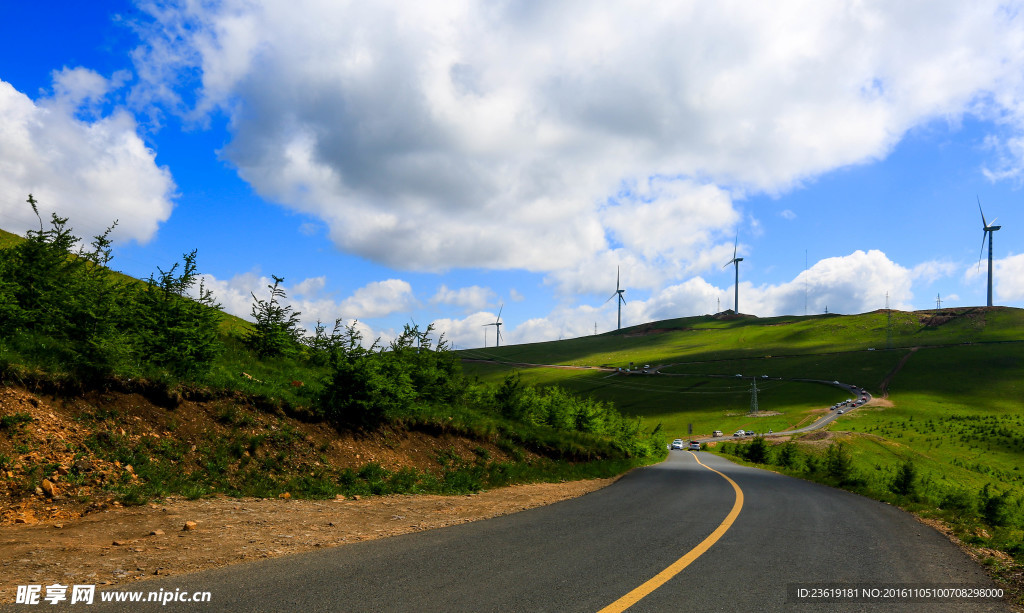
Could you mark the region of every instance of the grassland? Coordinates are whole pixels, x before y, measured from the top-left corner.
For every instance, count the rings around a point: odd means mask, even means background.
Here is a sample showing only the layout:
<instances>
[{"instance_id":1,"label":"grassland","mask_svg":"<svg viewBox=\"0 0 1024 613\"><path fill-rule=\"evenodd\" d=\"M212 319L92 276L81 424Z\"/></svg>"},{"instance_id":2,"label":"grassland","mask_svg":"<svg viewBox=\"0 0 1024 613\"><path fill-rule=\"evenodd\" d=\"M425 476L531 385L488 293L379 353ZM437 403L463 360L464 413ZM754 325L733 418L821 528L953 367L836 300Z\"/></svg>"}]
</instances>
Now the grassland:
<instances>
[{"instance_id":1,"label":"grassland","mask_svg":"<svg viewBox=\"0 0 1024 613\"><path fill-rule=\"evenodd\" d=\"M1024 559L1024 310L996 307L804 317L717 319L709 316L671 320L573 340L463 352L463 357L488 361L466 363L466 372L486 381L499 380L515 370L523 379L542 385L557 385L613 402L621 412L663 425L664 438L687 437L691 423L694 435L744 428L763 432L806 424L847 394L834 386L799 379L845 382L864 386L880 400L841 417L824 433L800 438L788 452L798 459L777 470L851 489L947 522L964 541L1005 552L988 560L1008 574L1021 567L1005 561L1005 553ZM850 461L851 472L839 479L827 471L827 450L834 455L839 443ZM900 493L896 476L910 464L914 471L912 490ZM752 381L758 382L760 417L749 416ZM614 369L649 365L660 374L620 373ZM783 465L781 446L768 446L767 462ZM576 366L580 368L527 367L518 363ZM727 453L744 455L743 446L725 445Z\"/></svg>"}]
</instances>

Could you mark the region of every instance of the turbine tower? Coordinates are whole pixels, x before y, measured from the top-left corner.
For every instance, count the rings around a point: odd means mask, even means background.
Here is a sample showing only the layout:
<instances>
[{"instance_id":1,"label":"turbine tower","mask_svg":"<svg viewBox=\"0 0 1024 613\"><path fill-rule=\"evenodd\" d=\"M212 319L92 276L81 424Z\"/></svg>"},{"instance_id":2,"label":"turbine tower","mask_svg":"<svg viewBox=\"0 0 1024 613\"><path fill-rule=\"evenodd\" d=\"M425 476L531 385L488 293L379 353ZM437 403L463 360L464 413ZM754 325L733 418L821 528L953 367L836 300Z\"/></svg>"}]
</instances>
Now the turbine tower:
<instances>
[{"instance_id":1,"label":"turbine tower","mask_svg":"<svg viewBox=\"0 0 1024 613\"><path fill-rule=\"evenodd\" d=\"M739 314L738 303L738 268L739 262L743 261L743 258L737 258L738 240L738 232L734 244L734 255L733 259L726 263L723 267L724 268L731 264L735 265L735 288L734 309L734 313L738 315Z\"/></svg>"},{"instance_id":2,"label":"turbine tower","mask_svg":"<svg viewBox=\"0 0 1024 613\"><path fill-rule=\"evenodd\" d=\"M503 308L503 303L499 308L499 312L497 316L496 321L492 323L484 324L483 327L492 326L496 326L496 347L500 347L501 334L500 333L500 327L502 323L500 319L501 312ZM485 344L486 342L486 332L485 334Z\"/></svg>"},{"instance_id":3,"label":"turbine tower","mask_svg":"<svg viewBox=\"0 0 1024 613\"><path fill-rule=\"evenodd\" d=\"M992 296L993 278L993 257L992 232L999 230L1002 226L994 225L995 219L990 223L985 219L980 202L980 197L978 197L979 210L983 221L983 240L979 257L979 270L981 255L983 254L986 240L987 239L989 248L988 257L988 274L987 297L987 306L993 306Z\"/></svg>"},{"instance_id":4,"label":"turbine tower","mask_svg":"<svg viewBox=\"0 0 1024 613\"><path fill-rule=\"evenodd\" d=\"M617 275L616 290L606 301L606 303L617 296L618 298L617 302L618 308L617 330L621 330L621 306L626 303L622 295L625 291L625 289L620 289L620 280L619 267L617 267Z\"/></svg>"}]
</instances>

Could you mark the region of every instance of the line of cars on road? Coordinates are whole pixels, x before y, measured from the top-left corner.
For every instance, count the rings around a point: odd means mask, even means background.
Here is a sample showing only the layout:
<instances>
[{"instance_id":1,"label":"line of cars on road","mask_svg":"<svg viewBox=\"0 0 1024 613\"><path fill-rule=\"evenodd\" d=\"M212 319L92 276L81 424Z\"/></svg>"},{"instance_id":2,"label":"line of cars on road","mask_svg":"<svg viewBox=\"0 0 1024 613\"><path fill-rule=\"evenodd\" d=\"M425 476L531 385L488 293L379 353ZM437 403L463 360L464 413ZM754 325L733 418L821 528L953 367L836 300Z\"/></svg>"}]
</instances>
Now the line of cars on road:
<instances>
[{"instance_id":1,"label":"line of cars on road","mask_svg":"<svg viewBox=\"0 0 1024 613\"><path fill-rule=\"evenodd\" d=\"M855 394L855 398L849 398L842 402L834 404L829 411L837 411L837 414L844 414L844 407L848 409L855 408L864 404L868 401L867 389L862 389L858 390L857 386L852 386L848 389ZM689 449L692 450L700 450L700 443L696 441L691 441L687 444L683 439L676 438L670 445L670 449L677 450ZM740 429L733 434L733 438L739 438L752 436L756 436L756 431ZM712 436L717 438L724 436L722 431L715 430ZM838 381L834 381L835 384L840 385Z\"/></svg>"},{"instance_id":2,"label":"line of cars on road","mask_svg":"<svg viewBox=\"0 0 1024 613\"><path fill-rule=\"evenodd\" d=\"M690 441L689 443L685 443L682 439L677 438L670 444L670 449L675 450L680 450L687 449L693 451L700 451L700 443L696 441Z\"/></svg>"},{"instance_id":3,"label":"line of cars on road","mask_svg":"<svg viewBox=\"0 0 1024 613\"><path fill-rule=\"evenodd\" d=\"M862 388L859 392L859 397L857 397L858 391L857 387L850 387L851 391L855 394L855 398L848 398L844 401L835 404L830 407L829 411L835 411L839 414L843 414L845 409L850 409L858 407L866 403L868 399L867 391Z\"/></svg>"}]
</instances>

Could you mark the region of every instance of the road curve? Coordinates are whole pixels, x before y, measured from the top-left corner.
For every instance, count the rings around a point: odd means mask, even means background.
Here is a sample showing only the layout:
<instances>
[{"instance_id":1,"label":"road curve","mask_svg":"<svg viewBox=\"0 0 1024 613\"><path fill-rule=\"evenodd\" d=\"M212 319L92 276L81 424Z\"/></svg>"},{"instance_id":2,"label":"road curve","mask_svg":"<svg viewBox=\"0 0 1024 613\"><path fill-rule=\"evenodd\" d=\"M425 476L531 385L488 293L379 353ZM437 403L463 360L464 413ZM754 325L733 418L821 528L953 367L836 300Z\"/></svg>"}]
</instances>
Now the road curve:
<instances>
[{"instance_id":1,"label":"road curve","mask_svg":"<svg viewBox=\"0 0 1024 613\"><path fill-rule=\"evenodd\" d=\"M612 485L579 498L494 519L172 578L127 584L117 589L211 591L211 604L92 605L87 610L108 611L599 611L662 572L711 536L737 504L737 491L713 468L734 481L743 494L743 506L731 525L699 556L628 610L635 611L695 610L700 611L1009 611L1002 602L832 604L787 601L787 585L819 582L897 586L924 583L992 585L980 568L943 536L896 508L846 492L736 464L712 454L672 451L665 462L629 473Z\"/></svg>"}]
</instances>

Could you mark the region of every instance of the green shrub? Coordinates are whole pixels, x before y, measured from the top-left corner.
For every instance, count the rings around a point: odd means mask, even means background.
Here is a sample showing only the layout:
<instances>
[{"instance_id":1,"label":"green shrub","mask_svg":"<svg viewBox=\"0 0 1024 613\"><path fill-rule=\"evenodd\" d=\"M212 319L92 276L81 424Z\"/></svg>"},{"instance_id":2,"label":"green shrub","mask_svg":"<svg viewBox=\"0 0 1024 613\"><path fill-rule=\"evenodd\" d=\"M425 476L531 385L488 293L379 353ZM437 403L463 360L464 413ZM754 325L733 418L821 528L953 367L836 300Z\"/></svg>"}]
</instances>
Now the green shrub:
<instances>
[{"instance_id":1,"label":"green shrub","mask_svg":"<svg viewBox=\"0 0 1024 613\"><path fill-rule=\"evenodd\" d=\"M827 449L825 455L825 469L827 474L842 483L848 481L852 476L853 460L845 444L841 442L833 442Z\"/></svg>"},{"instance_id":2,"label":"green shrub","mask_svg":"<svg viewBox=\"0 0 1024 613\"><path fill-rule=\"evenodd\" d=\"M916 467L912 461L908 460L900 466L894 479L889 487L892 492L902 496L910 496L914 494L916 486L915 482L916 476Z\"/></svg>"},{"instance_id":3,"label":"green shrub","mask_svg":"<svg viewBox=\"0 0 1024 613\"><path fill-rule=\"evenodd\" d=\"M990 484L986 484L979 493L978 498L978 506L981 516L985 522L992 526L1002 526L1007 524L1009 518L1010 510L1009 491L1005 491L997 493L992 491Z\"/></svg>"},{"instance_id":4,"label":"green shrub","mask_svg":"<svg viewBox=\"0 0 1024 613\"><path fill-rule=\"evenodd\" d=\"M747 460L754 463L762 464L767 462L769 457L769 448L764 438L760 436L756 436L749 444L745 445L744 455Z\"/></svg>"},{"instance_id":5,"label":"green shrub","mask_svg":"<svg viewBox=\"0 0 1024 613\"><path fill-rule=\"evenodd\" d=\"M801 455L797 445L794 441L790 440L785 442L777 448L776 457L776 464L791 469L795 468L798 464Z\"/></svg>"}]
</instances>

